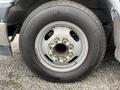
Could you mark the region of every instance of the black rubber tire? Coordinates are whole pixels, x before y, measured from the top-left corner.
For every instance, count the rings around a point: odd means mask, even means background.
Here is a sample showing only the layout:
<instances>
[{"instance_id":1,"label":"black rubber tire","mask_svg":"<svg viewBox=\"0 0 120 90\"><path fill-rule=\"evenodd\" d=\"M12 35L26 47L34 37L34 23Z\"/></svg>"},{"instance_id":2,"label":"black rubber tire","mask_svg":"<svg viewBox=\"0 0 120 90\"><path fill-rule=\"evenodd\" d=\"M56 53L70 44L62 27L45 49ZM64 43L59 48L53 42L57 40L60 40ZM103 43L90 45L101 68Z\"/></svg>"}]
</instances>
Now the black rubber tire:
<instances>
[{"instance_id":1,"label":"black rubber tire","mask_svg":"<svg viewBox=\"0 0 120 90\"><path fill-rule=\"evenodd\" d=\"M72 82L78 80L83 79L83 76L87 76L88 71L89 72L99 64L102 60L105 54L106 46L106 39L104 30L101 23L94 13L82 5L71 1L51 1L39 7L30 14L27 18L22 27L20 34L20 50L23 58L25 62L31 70L35 72L39 75L42 76L45 80L61 82ZM67 21L75 24L81 28L87 37L89 45L89 50L88 55L84 63L78 68L70 72L64 73L60 73L54 72L48 69L40 63L35 52L35 40L38 34L43 27L48 24L53 22L55 21Z\"/></svg>"}]
</instances>

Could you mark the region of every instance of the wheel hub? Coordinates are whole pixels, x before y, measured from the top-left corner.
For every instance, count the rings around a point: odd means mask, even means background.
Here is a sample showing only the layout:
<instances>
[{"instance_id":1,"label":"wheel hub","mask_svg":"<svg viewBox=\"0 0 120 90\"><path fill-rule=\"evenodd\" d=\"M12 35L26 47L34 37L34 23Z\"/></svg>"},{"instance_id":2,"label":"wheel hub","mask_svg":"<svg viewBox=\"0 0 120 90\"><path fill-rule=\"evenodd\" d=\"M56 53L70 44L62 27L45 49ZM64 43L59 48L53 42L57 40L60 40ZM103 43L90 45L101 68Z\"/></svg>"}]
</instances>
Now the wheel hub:
<instances>
[{"instance_id":1,"label":"wheel hub","mask_svg":"<svg viewBox=\"0 0 120 90\"><path fill-rule=\"evenodd\" d=\"M73 55L74 45L72 44L70 44L69 40L66 38L62 38L59 37L55 38L53 42L48 45L49 49L49 57L54 61L52 62L56 62L59 63L57 62L62 63L69 62L73 57L74 53Z\"/></svg>"}]
</instances>

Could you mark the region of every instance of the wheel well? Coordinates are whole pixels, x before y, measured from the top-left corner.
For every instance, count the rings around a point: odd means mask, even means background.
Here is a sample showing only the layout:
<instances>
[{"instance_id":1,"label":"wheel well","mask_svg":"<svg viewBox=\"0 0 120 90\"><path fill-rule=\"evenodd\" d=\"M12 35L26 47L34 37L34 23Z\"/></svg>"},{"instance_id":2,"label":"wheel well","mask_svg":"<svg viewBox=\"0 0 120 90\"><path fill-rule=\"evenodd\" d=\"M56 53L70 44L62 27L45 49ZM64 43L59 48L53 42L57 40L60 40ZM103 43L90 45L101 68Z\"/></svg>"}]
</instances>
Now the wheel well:
<instances>
[{"instance_id":1,"label":"wheel well","mask_svg":"<svg viewBox=\"0 0 120 90\"><path fill-rule=\"evenodd\" d=\"M12 23L13 25L19 24L23 25L22 24L28 15L35 9L41 5L45 3L51 1L49 0L17 0L16 5L11 8L10 14L8 18L8 22L11 26ZM112 30L112 22L111 17L108 10L107 9L106 5L104 0L70 0L73 1L77 2L85 6L94 12L98 18L99 18L103 25L107 34L105 35L109 36L109 35ZM15 31L13 30L12 30L13 32ZM19 5L19 9L18 7Z\"/></svg>"}]
</instances>

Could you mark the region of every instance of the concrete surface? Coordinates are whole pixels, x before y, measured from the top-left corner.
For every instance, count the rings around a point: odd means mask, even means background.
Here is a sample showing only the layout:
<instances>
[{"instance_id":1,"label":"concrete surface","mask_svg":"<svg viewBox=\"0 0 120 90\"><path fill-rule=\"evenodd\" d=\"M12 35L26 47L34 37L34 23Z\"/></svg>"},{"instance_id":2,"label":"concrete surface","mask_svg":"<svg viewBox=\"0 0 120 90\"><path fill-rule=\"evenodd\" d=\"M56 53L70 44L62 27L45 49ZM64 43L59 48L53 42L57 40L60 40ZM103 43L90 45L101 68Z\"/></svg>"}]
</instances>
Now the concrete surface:
<instances>
[{"instance_id":1,"label":"concrete surface","mask_svg":"<svg viewBox=\"0 0 120 90\"><path fill-rule=\"evenodd\" d=\"M21 58L18 45L18 35L17 37L12 44L14 55L14 59L7 57L0 57L0 90L120 90L120 63L115 60L111 53L109 53L102 63L99 68L90 74L89 77L88 77L82 81L81 81L74 83L65 84L55 83L48 82L43 80L39 78L30 71L24 63L22 59Z\"/></svg>"}]
</instances>

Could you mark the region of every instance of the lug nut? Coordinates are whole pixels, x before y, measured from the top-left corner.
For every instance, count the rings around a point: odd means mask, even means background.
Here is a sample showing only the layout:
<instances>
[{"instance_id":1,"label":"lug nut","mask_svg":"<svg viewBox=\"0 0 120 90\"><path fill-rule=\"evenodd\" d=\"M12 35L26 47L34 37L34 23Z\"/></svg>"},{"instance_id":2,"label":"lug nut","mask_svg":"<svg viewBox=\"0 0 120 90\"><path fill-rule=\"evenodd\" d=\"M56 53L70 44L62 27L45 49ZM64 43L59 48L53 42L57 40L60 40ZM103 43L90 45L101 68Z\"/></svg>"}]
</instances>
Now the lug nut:
<instances>
[{"instance_id":1,"label":"lug nut","mask_svg":"<svg viewBox=\"0 0 120 90\"><path fill-rule=\"evenodd\" d=\"M50 57L52 57L52 54L49 54Z\"/></svg>"},{"instance_id":2,"label":"lug nut","mask_svg":"<svg viewBox=\"0 0 120 90\"><path fill-rule=\"evenodd\" d=\"M67 39L63 39L63 41L61 41L65 44L69 41Z\"/></svg>"},{"instance_id":3,"label":"lug nut","mask_svg":"<svg viewBox=\"0 0 120 90\"><path fill-rule=\"evenodd\" d=\"M67 62L67 58L63 58L63 60L62 58L63 62Z\"/></svg>"},{"instance_id":4,"label":"lug nut","mask_svg":"<svg viewBox=\"0 0 120 90\"><path fill-rule=\"evenodd\" d=\"M59 43L60 39L58 38L56 38L55 41L55 43Z\"/></svg>"},{"instance_id":5,"label":"lug nut","mask_svg":"<svg viewBox=\"0 0 120 90\"><path fill-rule=\"evenodd\" d=\"M51 58L53 55L53 54L50 50L49 55Z\"/></svg>"},{"instance_id":6,"label":"lug nut","mask_svg":"<svg viewBox=\"0 0 120 90\"><path fill-rule=\"evenodd\" d=\"M50 49L52 49L52 46L49 46Z\"/></svg>"},{"instance_id":7,"label":"lug nut","mask_svg":"<svg viewBox=\"0 0 120 90\"><path fill-rule=\"evenodd\" d=\"M70 52L69 57L72 57L73 55L73 53L71 53Z\"/></svg>"},{"instance_id":8,"label":"lug nut","mask_svg":"<svg viewBox=\"0 0 120 90\"><path fill-rule=\"evenodd\" d=\"M57 62L60 60L57 58L54 60Z\"/></svg>"},{"instance_id":9,"label":"lug nut","mask_svg":"<svg viewBox=\"0 0 120 90\"><path fill-rule=\"evenodd\" d=\"M54 55L50 54L48 55L51 57Z\"/></svg>"},{"instance_id":10,"label":"lug nut","mask_svg":"<svg viewBox=\"0 0 120 90\"><path fill-rule=\"evenodd\" d=\"M72 45L70 45L69 48L71 50L75 47Z\"/></svg>"},{"instance_id":11,"label":"lug nut","mask_svg":"<svg viewBox=\"0 0 120 90\"><path fill-rule=\"evenodd\" d=\"M53 48L53 44L51 43L47 46L51 49Z\"/></svg>"}]
</instances>

